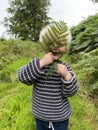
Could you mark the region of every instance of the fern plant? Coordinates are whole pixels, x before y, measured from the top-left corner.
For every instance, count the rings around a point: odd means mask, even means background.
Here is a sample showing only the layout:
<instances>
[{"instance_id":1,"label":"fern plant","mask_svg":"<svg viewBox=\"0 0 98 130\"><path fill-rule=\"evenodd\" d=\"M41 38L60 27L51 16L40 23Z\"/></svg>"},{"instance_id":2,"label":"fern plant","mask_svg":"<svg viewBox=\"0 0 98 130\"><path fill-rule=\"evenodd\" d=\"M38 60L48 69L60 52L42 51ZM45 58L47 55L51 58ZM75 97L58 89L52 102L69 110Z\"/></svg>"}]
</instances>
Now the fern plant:
<instances>
[{"instance_id":1,"label":"fern plant","mask_svg":"<svg viewBox=\"0 0 98 130\"><path fill-rule=\"evenodd\" d=\"M51 52L53 52L53 48L56 49L57 49L63 46L68 46L71 39L71 36L68 30L67 24L63 21L60 21L56 22L51 23L53 24L48 25L44 28L42 30L40 34L40 36L39 40L41 44L43 49L46 53Z\"/></svg>"},{"instance_id":2,"label":"fern plant","mask_svg":"<svg viewBox=\"0 0 98 130\"><path fill-rule=\"evenodd\" d=\"M61 52L53 52L53 50L58 50L58 48L65 46L68 48L69 44L71 40L71 36L66 23L63 21L54 21L54 22L48 25L44 28L43 28L41 32L40 31L39 42L41 43L42 49L43 49L45 53L52 52L54 56L55 55L62 54L63 56L64 52L63 53ZM58 61L56 61L51 65L50 70L51 71L47 74L49 78L50 76L50 74L51 76L54 70L55 72L56 67L56 63L57 65Z\"/></svg>"}]
</instances>

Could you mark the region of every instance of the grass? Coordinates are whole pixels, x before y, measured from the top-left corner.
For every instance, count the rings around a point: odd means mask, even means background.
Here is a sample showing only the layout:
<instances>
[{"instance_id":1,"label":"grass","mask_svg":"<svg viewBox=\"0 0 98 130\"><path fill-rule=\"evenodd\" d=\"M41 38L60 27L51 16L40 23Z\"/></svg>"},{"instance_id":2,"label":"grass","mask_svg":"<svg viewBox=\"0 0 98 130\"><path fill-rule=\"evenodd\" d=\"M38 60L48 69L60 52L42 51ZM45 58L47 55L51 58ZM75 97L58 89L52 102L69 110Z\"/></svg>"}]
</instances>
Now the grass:
<instances>
[{"instance_id":1,"label":"grass","mask_svg":"<svg viewBox=\"0 0 98 130\"><path fill-rule=\"evenodd\" d=\"M35 122L33 116L32 118L31 109L31 98L32 86L27 86L18 82L14 82L13 87L11 87L5 91L1 94L0 103L0 130L35 130ZM96 109L92 101L88 96L87 93L83 93L82 90L79 90L78 94L77 94L73 97L69 98L70 102L71 102L72 110L73 112L71 117L70 118L69 130L97 130L98 126L97 122L98 120L94 120L97 118L96 115ZM6 87L10 86L10 84L6 83L5 85ZM2 86L3 88L3 83Z\"/></svg>"},{"instance_id":2,"label":"grass","mask_svg":"<svg viewBox=\"0 0 98 130\"><path fill-rule=\"evenodd\" d=\"M27 86L19 82L17 78L17 72L18 68L28 63L34 57L30 56L29 58L21 55L21 56L12 62L5 66L7 67L3 68L3 72L9 71L10 72L8 76L10 76L11 80L11 82L0 82L0 130L35 130L36 125L35 124L34 118L31 113L31 104L32 90L32 86ZM71 103L73 113L72 114L70 118L69 129L70 130L98 130L98 118L97 109L93 101L89 96L88 88L82 83L81 78L83 76L81 72L80 74L80 70L78 70L75 68L75 64L73 65L71 65L77 76L79 83L80 88L79 89L78 93L73 97L69 98L69 99ZM63 57L64 62L68 61L68 57ZM40 53L39 52L38 57L42 57L43 55L44 54Z\"/></svg>"},{"instance_id":3,"label":"grass","mask_svg":"<svg viewBox=\"0 0 98 130\"><path fill-rule=\"evenodd\" d=\"M33 121L34 119L32 118L30 110L31 106L31 95L32 87L28 87L22 84L18 83L16 83L16 84L13 88L6 90L2 96L2 98L0 98L0 107L1 105L0 110L0 130L27 130L28 127L29 129L29 130L33 129L29 127L34 127L34 121Z\"/></svg>"},{"instance_id":4,"label":"grass","mask_svg":"<svg viewBox=\"0 0 98 130\"><path fill-rule=\"evenodd\" d=\"M70 119L70 125L69 130L97 130L97 127L95 127L95 123L97 126L97 122L95 120L96 113L96 109L92 101L89 100L89 96L88 98L86 94L86 96L84 95L81 96L81 91L71 99L70 100L73 112L72 117Z\"/></svg>"}]
</instances>

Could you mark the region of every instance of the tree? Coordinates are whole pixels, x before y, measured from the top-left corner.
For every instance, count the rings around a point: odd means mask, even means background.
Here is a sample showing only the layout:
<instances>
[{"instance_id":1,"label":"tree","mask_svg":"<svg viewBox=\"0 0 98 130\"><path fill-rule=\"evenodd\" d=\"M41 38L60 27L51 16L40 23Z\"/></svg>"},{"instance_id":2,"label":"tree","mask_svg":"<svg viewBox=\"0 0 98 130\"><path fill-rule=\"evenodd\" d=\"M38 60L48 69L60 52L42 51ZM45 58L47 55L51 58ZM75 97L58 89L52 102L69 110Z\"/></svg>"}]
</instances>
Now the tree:
<instances>
[{"instance_id":1,"label":"tree","mask_svg":"<svg viewBox=\"0 0 98 130\"><path fill-rule=\"evenodd\" d=\"M49 23L50 18L47 16L48 10L50 4L49 0L11 0L9 4L10 4L10 6L7 10L8 14L10 14L9 17L5 17L4 24L7 28L7 32L8 32L13 35L16 37L14 38L20 37L24 40L29 39L34 41L38 41L39 37L39 33L40 31L43 27L44 26Z\"/></svg>"}]
</instances>

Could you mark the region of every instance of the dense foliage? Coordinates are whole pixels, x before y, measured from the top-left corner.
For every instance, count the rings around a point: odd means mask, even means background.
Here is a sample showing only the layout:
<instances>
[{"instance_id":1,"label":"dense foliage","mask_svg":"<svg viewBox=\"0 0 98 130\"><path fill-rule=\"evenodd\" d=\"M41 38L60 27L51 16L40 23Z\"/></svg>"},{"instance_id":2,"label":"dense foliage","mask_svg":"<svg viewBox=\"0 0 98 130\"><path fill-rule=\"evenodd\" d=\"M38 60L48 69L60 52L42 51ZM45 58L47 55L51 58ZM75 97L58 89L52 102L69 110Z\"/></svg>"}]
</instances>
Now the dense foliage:
<instances>
[{"instance_id":1,"label":"dense foliage","mask_svg":"<svg viewBox=\"0 0 98 130\"><path fill-rule=\"evenodd\" d=\"M39 54L40 54L41 49L40 47L37 43L35 44L34 42L30 41L23 41L18 39L14 40L15 39L9 39L11 40L6 40L0 41L0 83L1 81L4 82L12 82L13 76L14 71L15 73L15 69L10 65L12 64L22 56L25 58L29 59L30 57L32 58ZM38 48L39 52L37 50Z\"/></svg>"},{"instance_id":2,"label":"dense foliage","mask_svg":"<svg viewBox=\"0 0 98 130\"><path fill-rule=\"evenodd\" d=\"M19 38L20 36L23 40L30 39L28 40L38 41L39 37L39 33L42 27L46 25L48 23L49 23L50 18L47 15L50 3L50 1L48 0L10 0L10 6L7 10L7 11L9 15L9 17L5 17L5 23L4 23L7 28L7 31L14 36Z\"/></svg>"},{"instance_id":3,"label":"dense foliage","mask_svg":"<svg viewBox=\"0 0 98 130\"><path fill-rule=\"evenodd\" d=\"M94 94L98 95L98 48L88 53L80 54L79 57L80 55L80 60L79 58L75 67L78 69L78 73L81 73L80 81L82 85L86 85L88 87L89 93L90 95L94 95Z\"/></svg>"},{"instance_id":4,"label":"dense foliage","mask_svg":"<svg viewBox=\"0 0 98 130\"><path fill-rule=\"evenodd\" d=\"M98 46L98 36L97 38L98 34L98 14L97 14L93 16L89 16L86 20L84 20L79 24L78 25L71 28L72 36L72 40L70 52L71 53L87 52L89 52L97 48Z\"/></svg>"},{"instance_id":5,"label":"dense foliage","mask_svg":"<svg viewBox=\"0 0 98 130\"><path fill-rule=\"evenodd\" d=\"M98 66L97 68L98 62L98 14L97 14L93 16L89 16L86 20L84 20L81 22L76 26L71 28L72 36L72 40L70 48L70 52L69 53L71 58L71 62L73 62L77 64L77 66L76 66L79 70L80 73L82 73L81 78L81 80L82 84L86 84L91 92L94 94L98 94Z\"/></svg>"}]
</instances>

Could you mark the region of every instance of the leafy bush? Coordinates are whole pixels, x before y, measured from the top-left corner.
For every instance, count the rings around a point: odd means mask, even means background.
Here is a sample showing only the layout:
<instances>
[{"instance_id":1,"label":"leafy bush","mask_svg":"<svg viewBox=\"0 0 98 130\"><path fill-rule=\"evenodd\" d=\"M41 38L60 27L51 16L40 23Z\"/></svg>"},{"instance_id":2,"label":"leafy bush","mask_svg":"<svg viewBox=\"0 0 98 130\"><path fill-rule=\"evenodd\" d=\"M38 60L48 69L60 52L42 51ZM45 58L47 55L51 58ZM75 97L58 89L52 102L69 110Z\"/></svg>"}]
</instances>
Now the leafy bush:
<instances>
[{"instance_id":1,"label":"leafy bush","mask_svg":"<svg viewBox=\"0 0 98 130\"><path fill-rule=\"evenodd\" d=\"M70 51L71 55L73 53L85 52L89 52L97 48L98 46L98 36L97 38L98 34L98 14L97 14L93 16L89 16L86 20L84 20L78 24L78 25L71 28L72 38L71 46Z\"/></svg>"},{"instance_id":2,"label":"leafy bush","mask_svg":"<svg viewBox=\"0 0 98 130\"><path fill-rule=\"evenodd\" d=\"M81 80L83 85L86 84L84 85L88 86L91 93L98 94L98 49L95 50L89 53L85 53L82 57L82 60L78 62L77 66L79 70L82 74Z\"/></svg>"},{"instance_id":3,"label":"leafy bush","mask_svg":"<svg viewBox=\"0 0 98 130\"><path fill-rule=\"evenodd\" d=\"M22 57L24 57L24 62L26 57L27 58L29 59L30 57L32 58L40 54L41 50L40 45L37 43L36 43L29 41L23 41L20 39L8 39L10 40L6 40L0 41L0 81L6 82L10 82L12 81L11 74L12 73L16 71L16 67L14 70L15 65L13 68L11 67L16 61Z\"/></svg>"}]
</instances>

